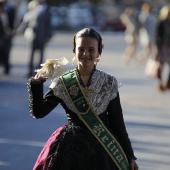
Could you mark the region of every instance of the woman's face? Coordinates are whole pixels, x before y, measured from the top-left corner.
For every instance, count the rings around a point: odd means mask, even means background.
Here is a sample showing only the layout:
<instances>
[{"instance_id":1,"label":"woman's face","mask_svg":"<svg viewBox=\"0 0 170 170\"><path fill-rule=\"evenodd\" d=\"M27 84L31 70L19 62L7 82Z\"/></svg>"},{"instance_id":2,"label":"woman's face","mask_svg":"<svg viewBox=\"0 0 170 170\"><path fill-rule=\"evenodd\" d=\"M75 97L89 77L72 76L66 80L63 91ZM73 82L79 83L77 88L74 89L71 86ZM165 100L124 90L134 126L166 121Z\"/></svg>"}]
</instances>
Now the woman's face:
<instances>
[{"instance_id":1,"label":"woman's face","mask_svg":"<svg viewBox=\"0 0 170 170\"><path fill-rule=\"evenodd\" d=\"M94 67L95 59L99 57L98 46L98 42L95 38L87 37L78 37L80 38L76 38L76 45L75 52L74 54L78 62L78 68L83 67L87 68L88 67Z\"/></svg>"}]
</instances>

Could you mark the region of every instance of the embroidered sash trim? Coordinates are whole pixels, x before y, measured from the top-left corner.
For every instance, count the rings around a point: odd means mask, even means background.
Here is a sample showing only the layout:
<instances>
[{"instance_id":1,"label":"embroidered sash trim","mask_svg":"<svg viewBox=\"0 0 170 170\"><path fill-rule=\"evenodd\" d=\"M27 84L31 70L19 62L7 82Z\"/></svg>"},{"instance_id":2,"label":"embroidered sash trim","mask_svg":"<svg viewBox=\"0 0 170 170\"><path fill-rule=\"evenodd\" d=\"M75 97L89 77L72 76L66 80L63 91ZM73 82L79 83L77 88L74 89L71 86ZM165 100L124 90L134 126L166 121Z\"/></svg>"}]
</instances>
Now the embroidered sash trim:
<instances>
[{"instance_id":1,"label":"embroidered sash trim","mask_svg":"<svg viewBox=\"0 0 170 170\"><path fill-rule=\"evenodd\" d=\"M129 170L129 164L125 154L119 143L105 126L98 116L98 115L94 113L94 111L89 104L88 101L78 80L75 70L72 70L62 76L62 82L75 108L78 112L78 116L83 122L86 126L96 138L104 148L106 151L110 156L120 170Z\"/></svg>"}]
</instances>

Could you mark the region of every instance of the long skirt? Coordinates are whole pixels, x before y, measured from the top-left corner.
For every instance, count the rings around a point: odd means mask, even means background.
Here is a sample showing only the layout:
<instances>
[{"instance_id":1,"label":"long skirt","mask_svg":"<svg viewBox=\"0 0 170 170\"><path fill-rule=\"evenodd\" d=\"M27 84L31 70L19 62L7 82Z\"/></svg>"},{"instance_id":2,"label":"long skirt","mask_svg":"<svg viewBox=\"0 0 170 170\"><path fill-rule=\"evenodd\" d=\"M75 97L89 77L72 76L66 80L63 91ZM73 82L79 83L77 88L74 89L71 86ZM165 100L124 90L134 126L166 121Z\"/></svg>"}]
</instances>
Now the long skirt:
<instances>
[{"instance_id":1,"label":"long skirt","mask_svg":"<svg viewBox=\"0 0 170 170\"><path fill-rule=\"evenodd\" d=\"M40 154L37 160L33 169L34 170L117 170L117 168L115 164L103 147L95 138L89 131L86 127L82 126L68 125L64 125L55 131L48 140Z\"/></svg>"}]
</instances>

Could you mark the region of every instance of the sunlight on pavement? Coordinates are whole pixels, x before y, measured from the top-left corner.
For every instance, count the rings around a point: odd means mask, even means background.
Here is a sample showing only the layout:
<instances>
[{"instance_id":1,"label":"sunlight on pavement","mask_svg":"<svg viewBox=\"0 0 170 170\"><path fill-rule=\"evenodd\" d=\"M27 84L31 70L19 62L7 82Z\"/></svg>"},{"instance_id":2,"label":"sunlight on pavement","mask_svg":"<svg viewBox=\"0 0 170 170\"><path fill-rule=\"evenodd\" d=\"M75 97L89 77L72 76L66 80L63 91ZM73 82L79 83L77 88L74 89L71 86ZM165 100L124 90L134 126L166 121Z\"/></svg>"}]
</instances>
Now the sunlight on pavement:
<instances>
[{"instance_id":1,"label":"sunlight on pavement","mask_svg":"<svg viewBox=\"0 0 170 170\"><path fill-rule=\"evenodd\" d=\"M43 147L45 143L44 142L30 141L22 140L18 140L8 139L0 138L0 144L12 144L21 145L32 146L39 147Z\"/></svg>"},{"instance_id":2,"label":"sunlight on pavement","mask_svg":"<svg viewBox=\"0 0 170 170\"><path fill-rule=\"evenodd\" d=\"M1 161L0 162L0 166L9 166L9 163Z\"/></svg>"}]
</instances>

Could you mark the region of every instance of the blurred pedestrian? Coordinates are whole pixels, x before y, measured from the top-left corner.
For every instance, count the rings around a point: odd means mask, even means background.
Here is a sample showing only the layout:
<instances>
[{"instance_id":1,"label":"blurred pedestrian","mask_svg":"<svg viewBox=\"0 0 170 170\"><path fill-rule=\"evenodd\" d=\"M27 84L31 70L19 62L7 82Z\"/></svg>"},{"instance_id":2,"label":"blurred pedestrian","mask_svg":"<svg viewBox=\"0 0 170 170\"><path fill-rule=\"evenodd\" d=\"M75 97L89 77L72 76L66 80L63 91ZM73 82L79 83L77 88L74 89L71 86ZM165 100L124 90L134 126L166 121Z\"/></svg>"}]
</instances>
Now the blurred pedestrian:
<instances>
[{"instance_id":1,"label":"blurred pedestrian","mask_svg":"<svg viewBox=\"0 0 170 170\"><path fill-rule=\"evenodd\" d=\"M146 60L153 54L155 54L155 48L156 50L155 41L156 21L156 18L154 14L152 12L152 6L147 2L142 5L140 14L139 15L140 28L140 32L139 41L142 47L142 49L138 57L140 59L145 61Z\"/></svg>"},{"instance_id":2,"label":"blurred pedestrian","mask_svg":"<svg viewBox=\"0 0 170 170\"><path fill-rule=\"evenodd\" d=\"M159 19L157 27L156 36L156 41L158 52L159 59L161 66L161 73L159 79L158 77L159 82L158 86L158 90L161 91L168 89L170 89L170 5L166 5L165 7L164 5L160 11ZM164 71L164 69L166 65L168 66L168 70ZM166 72L166 76L165 74ZM165 81L164 79L165 77Z\"/></svg>"},{"instance_id":3,"label":"blurred pedestrian","mask_svg":"<svg viewBox=\"0 0 170 170\"><path fill-rule=\"evenodd\" d=\"M77 65L75 69L62 73L58 75L62 67L58 65L63 61L61 60L48 60L46 61L42 70L39 70L35 77L30 78L28 82L28 88L30 105L30 113L33 118L43 118L53 110L59 103L62 105L66 112L68 120L68 124L61 127L53 133L47 142L39 156L33 170L105 170L138 170L138 166L133 151L130 140L127 133L123 118L123 115L121 107L118 88L120 84L115 77L107 73L97 69L96 66L99 61L103 46L102 39L99 33L90 28L85 28L76 33L73 38L73 53L74 57L77 61ZM47 94L43 98L43 84L46 79L51 77L54 78Z\"/></svg>"},{"instance_id":4,"label":"blurred pedestrian","mask_svg":"<svg viewBox=\"0 0 170 170\"><path fill-rule=\"evenodd\" d=\"M0 2L0 64L4 65L3 61L4 59L4 50L5 36L5 27L6 23L5 23L7 20L7 16L5 12L4 11L4 6L2 2Z\"/></svg>"},{"instance_id":5,"label":"blurred pedestrian","mask_svg":"<svg viewBox=\"0 0 170 170\"><path fill-rule=\"evenodd\" d=\"M136 59L136 52L138 43L139 31L138 13L137 9L136 9L132 7L127 7L123 13L120 17L121 21L125 26L126 27L125 34L125 40L127 44L127 47L125 51L123 56L123 60L126 62L130 62L132 59Z\"/></svg>"},{"instance_id":6,"label":"blurred pedestrian","mask_svg":"<svg viewBox=\"0 0 170 170\"><path fill-rule=\"evenodd\" d=\"M13 35L14 25L16 10L14 5L8 2L8 0L0 0L1 6L1 18L3 25L4 32L3 41L3 53L1 53L1 61L4 67L4 74L9 74L10 72L11 65L10 64L10 53L12 45L12 41Z\"/></svg>"},{"instance_id":7,"label":"blurred pedestrian","mask_svg":"<svg viewBox=\"0 0 170 170\"><path fill-rule=\"evenodd\" d=\"M24 35L26 39L29 49L30 60L28 66L29 71L27 76L29 77L33 75L34 69L36 66L34 66L34 56L36 51L39 51L40 55L40 56L38 64L38 68L43 61L44 59L44 51L46 44L50 39L52 35L51 18L49 7L46 2L45 0L32 0L28 5L29 10L28 11L24 16L23 20L21 24L17 30L17 34L18 33L24 32Z\"/></svg>"}]
</instances>

